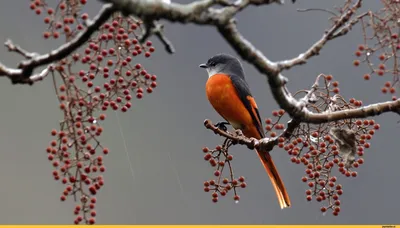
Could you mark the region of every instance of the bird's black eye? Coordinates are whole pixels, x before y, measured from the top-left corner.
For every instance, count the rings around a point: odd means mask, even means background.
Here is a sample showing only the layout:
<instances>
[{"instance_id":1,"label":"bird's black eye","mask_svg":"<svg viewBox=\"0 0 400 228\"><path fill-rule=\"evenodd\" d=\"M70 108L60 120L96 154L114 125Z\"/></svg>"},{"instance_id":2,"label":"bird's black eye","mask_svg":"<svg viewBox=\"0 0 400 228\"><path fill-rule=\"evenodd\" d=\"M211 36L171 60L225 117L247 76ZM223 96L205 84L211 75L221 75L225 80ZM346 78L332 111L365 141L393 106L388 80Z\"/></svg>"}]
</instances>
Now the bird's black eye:
<instances>
[{"instance_id":1,"label":"bird's black eye","mask_svg":"<svg viewBox=\"0 0 400 228\"><path fill-rule=\"evenodd\" d=\"M210 66L213 67L217 64L215 62L211 61L207 64Z\"/></svg>"}]
</instances>

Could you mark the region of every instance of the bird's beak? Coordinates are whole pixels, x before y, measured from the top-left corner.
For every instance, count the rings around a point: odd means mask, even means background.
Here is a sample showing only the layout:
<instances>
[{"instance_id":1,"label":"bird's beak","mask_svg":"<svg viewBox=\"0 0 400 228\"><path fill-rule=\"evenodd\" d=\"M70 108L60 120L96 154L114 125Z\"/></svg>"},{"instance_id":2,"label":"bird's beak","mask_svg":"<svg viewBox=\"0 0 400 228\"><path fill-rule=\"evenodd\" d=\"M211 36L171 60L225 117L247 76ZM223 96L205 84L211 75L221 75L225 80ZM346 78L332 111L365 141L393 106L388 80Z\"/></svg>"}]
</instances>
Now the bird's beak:
<instances>
[{"instance_id":1,"label":"bird's beak","mask_svg":"<svg viewBox=\"0 0 400 228\"><path fill-rule=\"evenodd\" d=\"M198 66L201 68L208 68L207 64L203 64L205 63L201 64Z\"/></svg>"}]
</instances>

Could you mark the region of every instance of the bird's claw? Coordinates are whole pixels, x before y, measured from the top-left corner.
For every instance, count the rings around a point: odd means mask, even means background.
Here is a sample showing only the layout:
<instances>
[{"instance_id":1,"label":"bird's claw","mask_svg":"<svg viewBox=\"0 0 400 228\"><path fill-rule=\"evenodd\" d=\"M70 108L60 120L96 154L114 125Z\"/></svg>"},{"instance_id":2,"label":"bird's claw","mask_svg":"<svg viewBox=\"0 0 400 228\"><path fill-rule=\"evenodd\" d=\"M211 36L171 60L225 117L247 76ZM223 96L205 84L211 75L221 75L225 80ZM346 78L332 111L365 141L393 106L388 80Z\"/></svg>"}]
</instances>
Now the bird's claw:
<instances>
[{"instance_id":1,"label":"bird's claw","mask_svg":"<svg viewBox=\"0 0 400 228\"><path fill-rule=\"evenodd\" d=\"M214 126L218 128L223 131L227 131L227 129L226 125L230 125L229 124L228 122L219 122L214 125Z\"/></svg>"}]
</instances>

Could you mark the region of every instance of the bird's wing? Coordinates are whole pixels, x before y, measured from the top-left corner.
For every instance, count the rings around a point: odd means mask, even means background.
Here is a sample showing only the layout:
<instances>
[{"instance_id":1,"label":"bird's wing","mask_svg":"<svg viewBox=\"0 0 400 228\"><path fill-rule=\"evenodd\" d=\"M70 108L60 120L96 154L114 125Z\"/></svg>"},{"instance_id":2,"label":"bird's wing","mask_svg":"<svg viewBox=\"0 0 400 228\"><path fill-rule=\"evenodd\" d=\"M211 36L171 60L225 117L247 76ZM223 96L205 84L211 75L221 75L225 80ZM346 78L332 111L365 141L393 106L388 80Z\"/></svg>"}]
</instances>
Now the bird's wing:
<instances>
[{"instance_id":1,"label":"bird's wing","mask_svg":"<svg viewBox=\"0 0 400 228\"><path fill-rule=\"evenodd\" d=\"M235 88L240 99L250 114L254 124L261 138L265 136L260 116L256 102L251 93L248 85L246 81L242 78L238 76L231 76L231 81Z\"/></svg>"}]
</instances>

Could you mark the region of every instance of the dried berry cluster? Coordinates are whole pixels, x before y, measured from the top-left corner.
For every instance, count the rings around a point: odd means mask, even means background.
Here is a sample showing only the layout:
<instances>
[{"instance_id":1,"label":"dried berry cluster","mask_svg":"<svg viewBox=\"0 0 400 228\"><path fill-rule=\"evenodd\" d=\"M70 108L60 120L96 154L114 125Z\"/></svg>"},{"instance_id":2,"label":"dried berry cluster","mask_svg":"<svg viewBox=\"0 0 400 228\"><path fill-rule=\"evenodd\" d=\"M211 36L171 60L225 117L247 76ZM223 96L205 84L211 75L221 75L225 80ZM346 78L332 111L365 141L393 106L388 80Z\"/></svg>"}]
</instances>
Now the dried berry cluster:
<instances>
[{"instance_id":1,"label":"dried berry cluster","mask_svg":"<svg viewBox=\"0 0 400 228\"><path fill-rule=\"evenodd\" d=\"M303 164L305 167L305 175L301 179L310 188L306 190L306 200L311 201L314 197L317 202L327 201L326 205L320 208L323 213L332 208L333 215L338 215L340 211L340 203L339 196L343 194L342 185L336 183L337 178L332 172L336 169L343 175L347 177L356 177L358 173L354 170L364 163L363 156L364 150L370 147L370 141L379 126L374 120L345 120L318 125L300 124L289 138L280 137L278 140L278 147L283 148L291 157L292 162L298 164ZM320 88L314 92L317 98L316 103L310 103L306 106L314 112L319 113L329 111L336 111L357 108L362 106L362 101L351 98L348 103L339 93L338 82L333 80L331 74L323 77L325 86ZM274 111L273 115L281 118L283 111ZM271 119L266 119L267 129L271 129Z\"/></svg>"},{"instance_id":2,"label":"dried berry cluster","mask_svg":"<svg viewBox=\"0 0 400 228\"><path fill-rule=\"evenodd\" d=\"M345 177L356 177L358 173L354 170L364 163L363 157L365 149L370 147L370 141L375 133L380 127L374 120L356 120L352 119L323 124L314 125L301 123L292 133L290 137L286 138L282 137L278 137L278 147L283 148L290 156L291 162L305 165L305 175L300 179L307 184L306 197L307 201L314 199L319 202L326 201L325 205L321 207L321 211L326 212L329 208L335 216L339 214L340 210L340 202L339 198L343 193L342 185L337 183L337 176L332 173L336 170ZM351 98L348 102L338 94L339 92L338 82L333 80L332 75L325 75L323 79L324 86L317 89L314 93L317 98L316 102L309 103L307 106L309 110L317 113L358 108L362 105L362 101ZM278 124L270 119L266 119L266 129L270 131L275 124L275 130ZM272 112L274 117L280 120L285 111L281 110ZM271 137L278 134L275 132L270 132Z\"/></svg>"},{"instance_id":3,"label":"dried berry cluster","mask_svg":"<svg viewBox=\"0 0 400 228\"><path fill-rule=\"evenodd\" d=\"M382 77L387 75L391 79L387 79L384 85L381 89L382 93L386 94L388 93L392 95L392 100L396 100L397 98L396 94L398 85L400 70L399 59L400 50L399 25L398 18L400 18L400 2L393 0L382 0L383 8L375 13L371 12L366 13L358 19L360 20L363 32L363 44L359 45L357 50L355 51L355 55L357 58L353 63L354 66L358 66L362 63L366 63L370 71L370 72L363 75L364 80L370 80L372 75L376 75Z\"/></svg>"},{"instance_id":4,"label":"dried berry cluster","mask_svg":"<svg viewBox=\"0 0 400 228\"><path fill-rule=\"evenodd\" d=\"M337 183L338 177L333 173L337 171L345 177L356 177L358 173L354 170L364 163L363 155L365 150L370 148L370 141L375 133L380 127L374 120L351 119L316 125L312 124L300 123L293 129L286 128L282 123L285 116L285 110L276 110L272 112L272 117L265 120L266 135L276 141L275 145L286 150L292 163L305 165L305 175L300 179L307 184L306 197L307 201L314 199L319 202L326 202L320 211L325 212L330 209L335 216L339 215L341 202L339 198L343 193L342 185ZM234 179L231 164L232 155L228 154L228 148L233 145L232 141L225 139L224 144L212 150L205 147L202 151L206 153L205 158L213 167L217 167L214 174L219 179L205 182L205 191L213 191L213 201L218 202L218 195L225 195L227 191L237 186L245 187L242 182L245 178ZM362 106L362 101L352 98L347 102L339 93L339 82L333 80L332 75L319 75L316 82L318 86L312 89L313 99L309 100L306 106L310 111L318 113L352 109ZM221 172L228 163L231 179L221 178ZM296 96L311 93L305 90L297 92ZM323 86L318 85L321 78Z\"/></svg>"},{"instance_id":5,"label":"dried berry cluster","mask_svg":"<svg viewBox=\"0 0 400 228\"><path fill-rule=\"evenodd\" d=\"M63 202L71 195L80 203L73 209L76 216L75 225L84 222L88 224L94 224L96 215L95 206L96 200L95 196L105 183L101 173L105 172L104 157L110 151L101 144L99 138L104 130L99 123L106 119L106 111L110 109L125 112L132 107L133 98L141 99L145 93L151 93L157 85L156 81L157 77L148 73L141 65L135 61L138 56L143 55L148 58L155 50L150 40L143 45L137 40L142 33L141 22L133 18L125 18L116 13L110 22L103 25L82 50L56 63L52 72L55 90L60 103L59 107L64 114L64 118L61 122L59 131L55 129L50 132L54 139L47 148L48 157L54 168L53 174L54 178L66 186L60 198ZM85 21L89 19L87 13L81 13L86 1L61 1L55 9L49 7L44 0L36 0L31 2L30 8L38 14L46 13L43 23L50 24L49 28L44 33L44 38L57 38L63 34L67 41L75 37L78 32L85 29Z\"/></svg>"},{"instance_id":6,"label":"dried berry cluster","mask_svg":"<svg viewBox=\"0 0 400 228\"><path fill-rule=\"evenodd\" d=\"M204 182L204 192L212 192L212 201L217 204L219 196L226 196L227 193L232 190L234 194L233 198L235 202L239 202L240 197L237 193L237 188L245 188L246 186L245 178L242 176L235 178L233 174L232 166L231 161L233 160L233 156L228 153L228 148L233 145L232 140L226 139L223 144L215 147L215 149L210 149L206 147L203 148L203 152L205 153L204 159L214 168L214 175L218 180L213 179ZM229 177L224 177L224 169L229 171Z\"/></svg>"}]
</instances>

